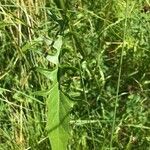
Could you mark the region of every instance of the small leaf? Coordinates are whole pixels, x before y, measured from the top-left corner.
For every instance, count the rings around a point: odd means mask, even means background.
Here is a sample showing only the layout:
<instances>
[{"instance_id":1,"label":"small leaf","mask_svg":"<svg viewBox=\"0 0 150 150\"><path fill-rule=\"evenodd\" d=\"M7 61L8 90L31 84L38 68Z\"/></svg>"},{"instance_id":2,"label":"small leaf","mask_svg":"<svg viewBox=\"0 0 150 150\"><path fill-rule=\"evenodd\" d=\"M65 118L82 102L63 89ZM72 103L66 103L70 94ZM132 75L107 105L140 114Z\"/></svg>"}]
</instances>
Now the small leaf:
<instances>
[{"instance_id":1,"label":"small leaf","mask_svg":"<svg viewBox=\"0 0 150 150\"><path fill-rule=\"evenodd\" d=\"M53 47L57 50L59 51L58 56L59 54L62 46L62 36L59 36L59 37L54 43Z\"/></svg>"},{"instance_id":2,"label":"small leaf","mask_svg":"<svg viewBox=\"0 0 150 150\"><path fill-rule=\"evenodd\" d=\"M56 67L56 69L51 71L51 70L40 68L37 67L36 70L37 71L44 75L45 77L49 79L53 82L56 82L57 80L57 73L58 69Z\"/></svg>"},{"instance_id":3,"label":"small leaf","mask_svg":"<svg viewBox=\"0 0 150 150\"><path fill-rule=\"evenodd\" d=\"M58 56L54 55L54 56L49 55L45 58L52 63L57 64L59 63Z\"/></svg>"},{"instance_id":4,"label":"small leaf","mask_svg":"<svg viewBox=\"0 0 150 150\"><path fill-rule=\"evenodd\" d=\"M52 63L56 64L58 67L59 61L58 57L59 59L59 57L62 44L62 38L60 35L59 38L55 41L53 46L57 51L58 52L54 55L49 55L45 58Z\"/></svg>"}]
</instances>

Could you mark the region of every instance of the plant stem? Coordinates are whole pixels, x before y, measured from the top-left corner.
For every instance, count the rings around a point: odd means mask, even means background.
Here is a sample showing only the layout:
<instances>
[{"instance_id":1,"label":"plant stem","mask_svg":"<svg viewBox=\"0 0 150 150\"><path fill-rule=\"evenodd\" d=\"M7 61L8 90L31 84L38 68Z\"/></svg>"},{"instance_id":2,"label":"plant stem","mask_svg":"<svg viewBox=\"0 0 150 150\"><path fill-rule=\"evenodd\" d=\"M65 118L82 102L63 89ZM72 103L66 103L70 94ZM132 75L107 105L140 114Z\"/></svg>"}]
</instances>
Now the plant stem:
<instances>
[{"instance_id":1,"label":"plant stem","mask_svg":"<svg viewBox=\"0 0 150 150\"><path fill-rule=\"evenodd\" d=\"M121 78L122 69L123 59L123 53L125 48L126 42L125 43L126 38L127 24L127 16L128 4L128 0L126 0L126 4L125 15L124 30L123 39L123 43L121 52L120 61L119 68L119 72L117 84L116 96L115 103L114 111L113 116L112 130L111 133L110 146L110 150L114 149L113 148L113 139L116 123L117 107L118 107L119 95L120 86Z\"/></svg>"}]
</instances>

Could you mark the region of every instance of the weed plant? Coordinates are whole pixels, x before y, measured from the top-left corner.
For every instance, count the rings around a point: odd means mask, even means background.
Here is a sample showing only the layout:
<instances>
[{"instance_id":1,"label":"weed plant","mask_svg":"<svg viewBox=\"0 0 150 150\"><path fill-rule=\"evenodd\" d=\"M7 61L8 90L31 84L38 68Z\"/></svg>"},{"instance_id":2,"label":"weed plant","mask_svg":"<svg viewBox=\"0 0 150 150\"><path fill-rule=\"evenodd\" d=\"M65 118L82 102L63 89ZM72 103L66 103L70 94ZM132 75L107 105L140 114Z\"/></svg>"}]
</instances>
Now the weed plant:
<instances>
[{"instance_id":1,"label":"weed plant","mask_svg":"<svg viewBox=\"0 0 150 150\"><path fill-rule=\"evenodd\" d=\"M66 1L68 0L45 0L41 1L35 0L1 0L0 5L0 117L0 150L85 150L150 150L150 104L149 100L150 82L150 2L147 0L82 0ZM70 112L71 103L75 103L73 107ZM65 146L58 149L59 144ZM60 139L65 140L62 144Z\"/></svg>"}]
</instances>

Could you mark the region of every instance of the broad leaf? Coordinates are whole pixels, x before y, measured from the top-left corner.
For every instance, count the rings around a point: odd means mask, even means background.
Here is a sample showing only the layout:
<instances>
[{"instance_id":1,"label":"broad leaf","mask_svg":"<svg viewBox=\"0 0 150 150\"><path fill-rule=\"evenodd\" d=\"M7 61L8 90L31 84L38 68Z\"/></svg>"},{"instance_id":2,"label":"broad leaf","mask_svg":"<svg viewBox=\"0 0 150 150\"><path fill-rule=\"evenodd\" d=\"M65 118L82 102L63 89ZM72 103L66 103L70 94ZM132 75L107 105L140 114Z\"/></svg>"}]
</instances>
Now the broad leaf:
<instances>
[{"instance_id":1,"label":"broad leaf","mask_svg":"<svg viewBox=\"0 0 150 150\"><path fill-rule=\"evenodd\" d=\"M52 71L47 69L37 68L36 70L52 81L52 88L47 91L45 91L45 95L49 95L47 99L47 106L48 110L47 119L47 128L48 134L50 141L52 149L53 150L66 150L69 138L69 116L70 108L71 108L73 104L69 99L69 98L62 93L59 88L59 82L57 81L59 60L58 57L59 57L62 44L62 37L59 37L55 42L53 47L57 50L57 53L54 55L48 55L46 58L47 60L56 65L53 69ZM41 94L43 95L43 91ZM40 92L37 93L40 94Z\"/></svg>"},{"instance_id":2,"label":"broad leaf","mask_svg":"<svg viewBox=\"0 0 150 150\"><path fill-rule=\"evenodd\" d=\"M59 86L57 82L53 87L50 92L50 94L47 100L48 112L48 121L47 128L51 144L52 148L52 150L66 150L67 148L68 141L69 137L69 115L70 109L72 106L72 104L70 100L60 91L59 90Z\"/></svg>"}]
</instances>

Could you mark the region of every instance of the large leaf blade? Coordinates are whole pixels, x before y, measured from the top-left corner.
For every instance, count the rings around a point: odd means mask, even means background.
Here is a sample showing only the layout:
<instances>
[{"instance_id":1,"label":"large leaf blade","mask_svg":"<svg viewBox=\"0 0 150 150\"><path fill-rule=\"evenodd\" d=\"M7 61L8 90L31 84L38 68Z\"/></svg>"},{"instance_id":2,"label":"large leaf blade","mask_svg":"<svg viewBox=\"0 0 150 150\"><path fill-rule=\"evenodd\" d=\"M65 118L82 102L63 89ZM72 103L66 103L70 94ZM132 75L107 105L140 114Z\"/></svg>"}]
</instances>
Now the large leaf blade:
<instances>
[{"instance_id":1,"label":"large leaf blade","mask_svg":"<svg viewBox=\"0 0 150 150\"><path fill-rule=\"evenodd\" d=\"M52 150L66 150L69 138L69 133L70 129L69 128L69 115L70 109L72 106L72 102L60 91L59 90L59 86L57 82L53 87L50 92L50 94L47 100L48 112L48 118L47 129L49 133L49 136L51 144Z\"/></svg>"},{"instance_id":2,"label":"large leaf blade","mask_svg":"<svg viewBox=\"0 0 150 150\"><path fill-rule=\"evenodd\" d=\"M55 40L53 47L58 51L54 54L56 55L49 55L45 58L49 61L54 64L55 64L55 68L54 68L51 70L37 67L36 70L37 71L44 75L44 76L52 81L52 84L51 89L47 90L49 91L41 92L36 93L39 95L39 94L43 95L45 92L45 95L49 95L46 101L47 103L47 112L48 110L47 117L47 127L48 134L50 141L52 150L66 150L69 138L70 129L69 128L69 115L70 109L72 105L72 102L60 91L59 86L60 88L58 77L59 61L59 57L62 44L62 38L60 35L56 41Z\"/></svg>"}]
</instances>

